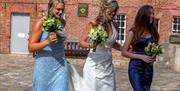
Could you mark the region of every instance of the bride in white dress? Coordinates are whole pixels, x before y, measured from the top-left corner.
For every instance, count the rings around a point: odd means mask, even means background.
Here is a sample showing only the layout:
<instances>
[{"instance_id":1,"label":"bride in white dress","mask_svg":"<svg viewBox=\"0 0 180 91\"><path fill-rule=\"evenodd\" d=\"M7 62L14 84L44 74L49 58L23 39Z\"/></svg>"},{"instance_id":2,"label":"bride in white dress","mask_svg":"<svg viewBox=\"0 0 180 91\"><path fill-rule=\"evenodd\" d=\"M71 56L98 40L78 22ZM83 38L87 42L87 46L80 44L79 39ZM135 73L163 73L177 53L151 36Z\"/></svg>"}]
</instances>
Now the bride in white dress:
<instances>
[{"instance_id":1,"label":"bride in white dress","mask_svg":"<svg viewBox=\"0 0 180 91\"><path fill-rule=\"evenodd\" d=\"M112 19L113 17L116 13L119 7L118 8L118 4L116 0L101 0L100 9L99 15L97 17L95 21L90 22L86 29L83 33L80 39L80 45L83 47L97 48L95 52L90 51L86 60L83 71L83 85L82 83L83 88L82 91L116 91L114 67L112 63L112 48L119 50L121 49L121 46L117 43L115 42L117 38L118 34L116 29L112 22ZM102 26L107 33L108 33L108 38L106 42L104 43L104 47L97 45L92 45L88 40L88 33L92 27L93 26Z\"/></svg>"},{"instance_id":2,"label":"bride in white dress","mask_svg":"<svg viewBox=\"0 0 180 91\"><path fill-rule=\"evenodd\" d=\"M94 52L90 51L86 60L83 71L83 77L80 76L74 67L70 64L69 65L70 80L69 84L69 91L116 91L115 78L114 67L112 63L112 48L114 48L118 50L121 50L121 45L115 42L117 38L118 34L116 29L112 21L113 16L115 15L119 7L118 8L118 4L116 0L101 0L100 9L99 15L97 16L96 20L89 23L86 30L83 33L80 39L80 44L82 47L91 48L96 48L96 51ZM92 45L88 40L88 32L91 30L92 26L101 26L108 34L108 38L106 42L104 43L104 47L97 45Z\"/></svg>"}]
</instances>

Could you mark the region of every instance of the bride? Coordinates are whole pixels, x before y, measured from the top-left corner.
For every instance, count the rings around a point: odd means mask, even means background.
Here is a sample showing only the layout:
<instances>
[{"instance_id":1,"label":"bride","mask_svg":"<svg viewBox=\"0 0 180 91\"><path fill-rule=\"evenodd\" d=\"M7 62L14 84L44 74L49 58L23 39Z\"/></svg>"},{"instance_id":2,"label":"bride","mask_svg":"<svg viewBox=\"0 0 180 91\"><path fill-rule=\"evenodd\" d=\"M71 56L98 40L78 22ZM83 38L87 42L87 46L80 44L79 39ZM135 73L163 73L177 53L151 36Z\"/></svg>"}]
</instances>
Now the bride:
<instances>
[{"instance_id":1,"label":"bride","mask_svg":"<svg viewBox=\"0 0 180 91\"><path fill-rule=\"evenodd\" d=\"M71 77L70 80L71 82L69 83L71 87L69 88L70 90L68 91L116 91L115 80L114 67L112 63L112 48L119 50L121 49L121 46L117 43L115 42L117 38L118 35L114 25L113 26L112 19L113 17L116 13L119 7L117 1L115 0L101 0L100 9L99 13L95 20L89 23L86 29L80 38L80 46L82 47L91 48L91 50L94 48L96 48L95 52L90 51L86 60L83 70L83 77L79 76L75 68L71 65L69 65L70 77ZM103 47L99 45L95 45L91 44L88 40L88 33L91 29L91 28L95 26L101 26L108 34L108 38L105 42Z\"/></svg>"}]
</instances>

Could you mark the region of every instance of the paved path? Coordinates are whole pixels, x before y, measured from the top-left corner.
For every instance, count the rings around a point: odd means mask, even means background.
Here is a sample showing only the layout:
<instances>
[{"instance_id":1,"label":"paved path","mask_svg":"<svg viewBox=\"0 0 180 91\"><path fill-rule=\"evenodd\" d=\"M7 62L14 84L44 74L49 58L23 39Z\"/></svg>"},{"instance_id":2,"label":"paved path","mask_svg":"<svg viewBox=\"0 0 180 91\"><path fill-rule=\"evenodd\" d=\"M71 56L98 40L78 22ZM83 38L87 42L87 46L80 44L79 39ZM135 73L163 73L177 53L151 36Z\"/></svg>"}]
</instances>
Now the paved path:
<instances>
[{"instance_id":1,"label":"paved path","mask_svg":"<svg viewBox=\"0 0 180 91\"><path fill-rule=\"evenodd\" d=\"M31 91L32 81L32 76L34 59L30 56L24 55L16 55L10 54L12 55L4 54L0 54L0 91ZM152 87L152 91L180 91L180 73L175 72L168 67L163 61L159 61L161 62L156 62L155 66L154 77ZM127 61L118 59L115 62L114 60L115 66L116 75L117 91L132 91L132 89L130 85L128 80L127 69L128 65ZM85 59L69 58L67 59L73 64L75 64L75 66L78 70L80 74L82 74L82 70Z\"/></svg>"}]
</instances>

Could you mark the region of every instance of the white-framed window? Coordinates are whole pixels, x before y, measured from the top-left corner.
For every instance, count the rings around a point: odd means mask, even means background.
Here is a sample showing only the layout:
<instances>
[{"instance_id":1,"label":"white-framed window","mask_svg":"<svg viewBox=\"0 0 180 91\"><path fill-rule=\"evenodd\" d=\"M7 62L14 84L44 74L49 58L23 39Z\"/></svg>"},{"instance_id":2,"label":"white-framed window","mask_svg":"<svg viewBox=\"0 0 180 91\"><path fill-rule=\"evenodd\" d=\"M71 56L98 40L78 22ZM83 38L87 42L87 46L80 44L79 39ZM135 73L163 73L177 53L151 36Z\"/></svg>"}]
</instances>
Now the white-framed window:
<instances>
[{"instance_id":1,"label":"white-framed window","mask_svg":"<svg viewBox=\"0 0 180 91\"><path fill-rule=\"evenodd\" d=\"M180 33L180 16L177 16L173 17L173 31L172 29L173 33Z\"/></svg>"},{"instance_id":2,"label":"white-framed window","mask_svg":"<svg viewBox=\"0 0 180 91\"><path fill-rule=\"evenodd\" d=\"M158 33L160 30L160 19L158 18L155 19L157 30L158 28Z\"/></svg>"},{"instance_id":3,"label":"white-framed window","mask_svg":"<svg viewBox=\"0 0 180 91\"><path fill-rule=\"evenodd\" d=\"M124 15L117 15L113 18L113 22L116 23L117 27L116 25L118 32L118 37L116 41L119 43L124 43L125 39L125 35L126 23L126 16Z\"/></svg>"}]
</instances>

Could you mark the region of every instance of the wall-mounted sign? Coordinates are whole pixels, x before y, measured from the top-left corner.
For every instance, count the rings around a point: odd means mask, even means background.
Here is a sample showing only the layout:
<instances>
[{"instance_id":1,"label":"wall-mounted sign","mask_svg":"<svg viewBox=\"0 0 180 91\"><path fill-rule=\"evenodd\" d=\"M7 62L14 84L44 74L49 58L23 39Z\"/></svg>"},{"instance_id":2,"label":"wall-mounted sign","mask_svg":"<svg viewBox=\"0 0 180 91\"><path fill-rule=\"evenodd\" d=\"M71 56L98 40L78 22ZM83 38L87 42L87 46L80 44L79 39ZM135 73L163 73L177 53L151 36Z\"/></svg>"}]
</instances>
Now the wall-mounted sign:
<instances>
[{"instance_id":1,"label":"wall-mounted sign","mask_svg":"<svg viewBox=\"0 0 180 91\"><path fill-rule=\"evenodd\" d=\"M79 3L78 6L78 16L83 17L87 17L88 15L88 4L86 3Z\"/></svg>"},{"instance_id":2,"label":"wall-mounted sign","mask_svg":"<svg viewBox=\"0 0 180 91\"><path fill-rule=\"evenodd\" d=\"M180 44L180 35L175 33L173 34L171 34L169 38L169 42L173 44Z\"/></svg>"}]
</instances>

